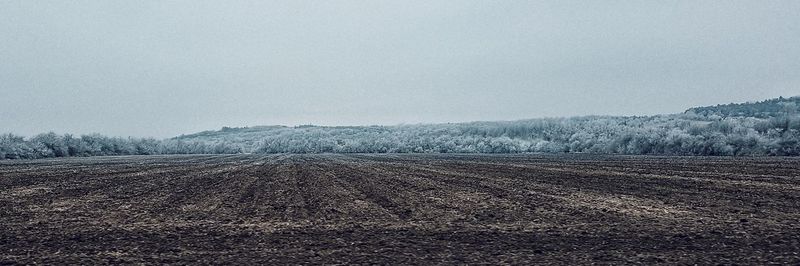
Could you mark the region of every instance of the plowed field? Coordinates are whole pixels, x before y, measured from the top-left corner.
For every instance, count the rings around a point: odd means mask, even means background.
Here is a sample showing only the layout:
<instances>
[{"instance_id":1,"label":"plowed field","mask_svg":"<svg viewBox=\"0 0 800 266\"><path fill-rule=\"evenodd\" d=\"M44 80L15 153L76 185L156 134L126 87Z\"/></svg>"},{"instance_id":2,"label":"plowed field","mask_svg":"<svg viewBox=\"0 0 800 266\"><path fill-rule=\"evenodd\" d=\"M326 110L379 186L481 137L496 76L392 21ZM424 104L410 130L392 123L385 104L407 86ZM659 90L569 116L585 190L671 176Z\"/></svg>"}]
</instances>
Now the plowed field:
<instances>
[{"instance_id":1,"label":"plowed field","mask_svg":"<svg viewBox=\"0 0 800 266\"><path fill-rule=\"evenodd\" d=\"M800 263L800 158L771 158L651 157L576 155L237 155L233 156L163 156L79 158L24 161L0 161L0 264L13 263L78 264L103 263L232 263L236 264L333 263L423 264L436 263L559 263L729 264Z\"/></svg>"}]
</instances>

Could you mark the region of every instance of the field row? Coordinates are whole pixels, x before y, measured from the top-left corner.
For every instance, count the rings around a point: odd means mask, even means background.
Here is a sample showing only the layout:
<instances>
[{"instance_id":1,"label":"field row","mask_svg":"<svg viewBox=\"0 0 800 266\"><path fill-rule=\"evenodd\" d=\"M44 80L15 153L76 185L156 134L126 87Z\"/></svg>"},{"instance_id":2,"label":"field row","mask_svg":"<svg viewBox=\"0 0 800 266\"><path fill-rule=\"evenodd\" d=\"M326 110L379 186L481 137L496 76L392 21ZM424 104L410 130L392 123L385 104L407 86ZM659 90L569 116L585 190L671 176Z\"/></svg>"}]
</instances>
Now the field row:
<instances>
[{"instance_id":1,"label":"field row","mask_svg":"<svg viewBox=\"0 0 800 266\"><path fill-rule=\"evenodd\" d=\"M352 262L577 262L700 263L707 262L754 263L777 262L800 264L800 158L722 158L567 155L325 155L136 156L0 162L0 229L0 262L88 263L93 262L236 262L241 263Z\"/></svg>"}]
</instances>

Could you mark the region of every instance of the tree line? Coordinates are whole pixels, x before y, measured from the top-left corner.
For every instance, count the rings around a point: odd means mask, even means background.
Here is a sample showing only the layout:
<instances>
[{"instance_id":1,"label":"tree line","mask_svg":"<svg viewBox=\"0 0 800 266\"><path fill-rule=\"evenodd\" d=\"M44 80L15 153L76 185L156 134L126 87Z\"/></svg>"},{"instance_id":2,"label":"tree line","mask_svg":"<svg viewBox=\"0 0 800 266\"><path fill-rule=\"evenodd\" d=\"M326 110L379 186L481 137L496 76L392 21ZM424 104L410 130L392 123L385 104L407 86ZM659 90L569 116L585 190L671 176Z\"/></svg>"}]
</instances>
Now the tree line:
<instances>
[{"instance_id":1,"label":"tree line","mask_svg":"<svg viewBox=\"0 0 800 266\"><path fill-rule=\"evenodd\" d=\"M120 138L94 134L78 136L47 133L27 138L11 134L0 135L0 159L27 159L80 156L180 154L292 153L564 153L751 156L771 155L786 156L800 156L800 97L783 98L748 104L734 104L711 107L693 108L682 114L631 117L599 116L536 119L504 122L483 122L417 125L331 127L309 125L296 127L276 126L233 128L226 127L217 131L208 131L161 140L150 138Z\"/></svg>"},{"instance_id":2,"label":"tree line","mask_svg":"<svg viewBox=\"0 0 800 266\"><path fill-rule=\"evenodd\" d=\"M12 134L6 134L0 135L0 159L32 159L62 157L107 156L120 155L146 155L169 154L224 154L240 153L244 150L236 143L200 141L184 141L172 139L158 140L151 138L131 138L109 137L97 134L83 135L78 137L70 134L61 135L50 132L27 138Z\"/></svg>"},{"instance_id":3,"label":"tree line","mask_svg":"<svg viewBox=\"0 0 800 266\"><path fill-rule=\"evenodd\" d=\"M257 153L523 153L527 152L548 153L650 154L655 155L718 155L722 156L771 155L795 156L800 154L800 116L785 116L766 119L705 117L691 114L645 117L590 117L543 119L508 122L480 122L459 124L415 125L384 127L311 127L272 129L259 137L263 140L252 150Z\"/></svg>"}]
</instances>

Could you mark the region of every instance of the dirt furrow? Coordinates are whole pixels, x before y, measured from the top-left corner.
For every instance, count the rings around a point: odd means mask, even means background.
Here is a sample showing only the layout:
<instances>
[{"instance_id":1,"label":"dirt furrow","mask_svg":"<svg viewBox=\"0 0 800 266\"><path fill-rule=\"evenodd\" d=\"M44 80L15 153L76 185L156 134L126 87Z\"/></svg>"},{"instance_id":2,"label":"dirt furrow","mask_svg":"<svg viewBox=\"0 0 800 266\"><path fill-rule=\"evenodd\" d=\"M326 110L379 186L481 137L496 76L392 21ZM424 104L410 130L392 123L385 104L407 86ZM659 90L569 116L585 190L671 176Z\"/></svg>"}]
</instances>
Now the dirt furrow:
<instances>
[{"instance_id":1,"label":"dirt furrow","mask_svg":"<svg viewBox=\"0 0 800 266\"><path fill-rule=\"evenodd\" d=\"M484 264L799 264L800 257L800 158L711 158L574 155L369 154L287 154L277 155L183 156L135 156L0 162L0 264Z\"/></svg>"}]
</instances>

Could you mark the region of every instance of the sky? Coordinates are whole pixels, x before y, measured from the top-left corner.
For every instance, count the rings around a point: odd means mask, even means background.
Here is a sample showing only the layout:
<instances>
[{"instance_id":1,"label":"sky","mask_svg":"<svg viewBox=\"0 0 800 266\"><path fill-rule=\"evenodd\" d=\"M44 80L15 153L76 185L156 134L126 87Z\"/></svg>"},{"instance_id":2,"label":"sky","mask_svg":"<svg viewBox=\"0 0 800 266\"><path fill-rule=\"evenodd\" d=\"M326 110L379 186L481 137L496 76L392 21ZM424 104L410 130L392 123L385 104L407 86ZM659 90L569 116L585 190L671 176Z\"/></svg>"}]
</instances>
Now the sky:
<instances>
[{"instance_id":1,"label":"sky","mask_svg":"<svg viewBox=\"0 0 800 266\"><path fill-rule=\"evenodd\" d=\"M613 1L531 1L408 0L312 1L162 1L4 0L0 2L0 131L28 136L47 131L78 134L99 133L113 136L168 137L226 126L285 125L385 125L499 120L590 115L646 115L681 112L690 107L800 95L800 1Z\"/></svg>"}]
</instances>

